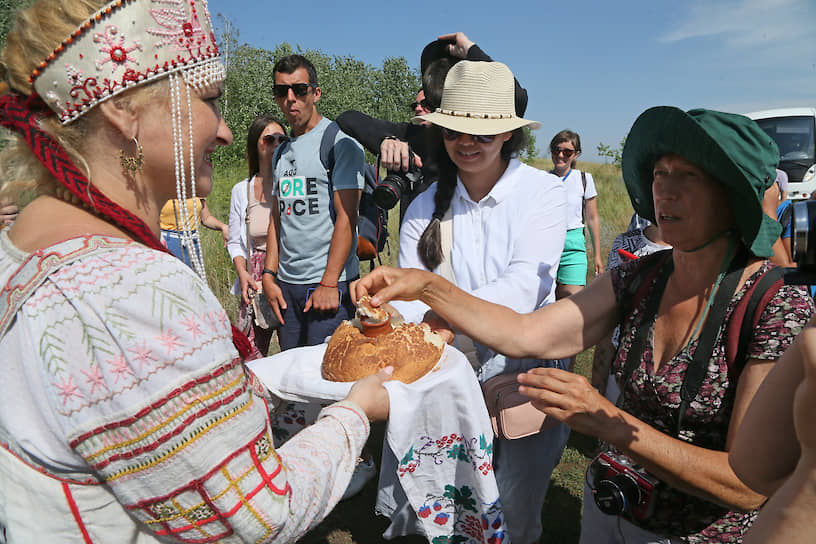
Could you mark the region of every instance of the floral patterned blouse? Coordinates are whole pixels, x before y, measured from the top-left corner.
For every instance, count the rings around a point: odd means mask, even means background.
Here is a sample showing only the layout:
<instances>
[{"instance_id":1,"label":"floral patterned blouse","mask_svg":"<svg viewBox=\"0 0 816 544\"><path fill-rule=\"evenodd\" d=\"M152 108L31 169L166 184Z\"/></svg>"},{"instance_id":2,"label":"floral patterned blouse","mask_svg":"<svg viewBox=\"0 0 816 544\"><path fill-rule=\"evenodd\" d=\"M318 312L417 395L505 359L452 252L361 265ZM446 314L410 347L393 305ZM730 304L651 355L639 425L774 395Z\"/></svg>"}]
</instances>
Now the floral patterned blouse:
<instances>
[{"instance_id":1,"label":"floral patterned blouse","mask_svg":"<svg viewBox=\"0 0 816 544\"><path fill-rule=\"evenodd\" d=\"M696 339L655 372L653 358L655 317L646 318L643 314L648 298L658 294L652 289L623 316L620 346L612 367L623 393L618 406L662 432L674 436L680 402L680 392L688 366L696 349ZM758 511L738 512L663 484L659 488L654 512L647 520L632 521L650 532L678 538L690 543L739 543L755 518ZM707 372L696 397L684 415L678 438L704 448L724 451L738 382L730 377L726 359L724 332L737 304L747 291L771 266L766 260L734 295L725 314L724 326L712 353ZM814 310L814 302L803 288L785 284L770 300L762 313L746 351L746 359L777 360L806 324ZM666 255L665 251L623 264L611 271L613 286L620 306L623 297L631 297L627 286L638 277L644 266ZM622 385L623 369L637 329L644 326L649 328L641 361L626 383Z\"/></svg>"}]
</instances>

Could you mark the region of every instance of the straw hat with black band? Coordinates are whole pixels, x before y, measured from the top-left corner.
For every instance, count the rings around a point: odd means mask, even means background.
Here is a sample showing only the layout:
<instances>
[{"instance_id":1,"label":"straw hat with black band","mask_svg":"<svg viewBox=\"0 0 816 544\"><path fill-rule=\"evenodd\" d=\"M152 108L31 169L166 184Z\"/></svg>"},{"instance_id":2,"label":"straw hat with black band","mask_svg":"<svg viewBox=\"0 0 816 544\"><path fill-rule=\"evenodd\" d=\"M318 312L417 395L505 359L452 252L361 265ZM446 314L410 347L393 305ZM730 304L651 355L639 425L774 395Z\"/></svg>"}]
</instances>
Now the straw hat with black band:
<instances>
[{"instance_id":1,"label":"straw hat with black band","mask_svg":"<svg viewBox=\"0 0 816 544\"><path fill-rule=\"evenodd\" d=\"M515 130L524 126L537 130L541 126L539 122L518 117L515 112L514 97L514 76L504 63L479 61L460 61L451 68L446 77L444 87L441 106L431 113L412 118L412 122L429 121L436 125L458 132L475 135L494 135Z\"/></svg>"},{"instance_id":2,"label":"straw hat with black band","mask_svg":"<svg viewBox=\"0 0 816 544\"><path fill-rule=\"evenodd\" d=\"M772 245L781 233L781 225L763 212L761 204L765 191L775 180L779 156L776 144L753 120L741 115L703 109L693 109L686 112L676 107L658 106L647 110L637 118L627 137L622 156L622 173L635 213L655 223L655 214L652 188L654 164L662 155L677 154L701 168L725 186L742 240L747 248L757 257L773 256Z\"/></svg>"}]
</instances>

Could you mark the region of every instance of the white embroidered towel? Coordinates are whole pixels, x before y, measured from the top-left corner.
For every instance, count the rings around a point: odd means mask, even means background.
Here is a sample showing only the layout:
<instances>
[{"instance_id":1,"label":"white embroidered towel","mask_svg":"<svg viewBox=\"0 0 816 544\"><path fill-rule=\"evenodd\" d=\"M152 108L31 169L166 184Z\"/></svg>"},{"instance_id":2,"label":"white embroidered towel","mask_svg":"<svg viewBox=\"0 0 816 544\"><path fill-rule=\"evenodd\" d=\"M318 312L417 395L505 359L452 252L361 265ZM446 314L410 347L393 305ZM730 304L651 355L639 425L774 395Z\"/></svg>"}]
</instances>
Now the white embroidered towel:
<instances>
[{"instance_id":1,"label":"white embroidered towel","mask_svg":"<svg viewBox=\"0 0 816 544\"><path fill-rule=\"evenodd\" d=\"M451 346L446 346L439 363L435 369L410 385L394 380L385 384L389 394L390 414L386 430L386 439L391 455L382 457L396 459L396 465L382 466L379 488L399 486L404 493L393 494L407 499L421 529L429 539L458 536L461 542L499 542L507 540L492 463L492 429L479 384L469 363L463 354ZM275 396L295 402L315 402L344 399L352 384L325 381L321 376L320 367L326 344L293 349L273 356L248 362L248 366ZM378 498L377 509L387 515L395 510L394 497L387 504ZM405 508L398 504L395 509Z\"/></svg>"}]
</instances>

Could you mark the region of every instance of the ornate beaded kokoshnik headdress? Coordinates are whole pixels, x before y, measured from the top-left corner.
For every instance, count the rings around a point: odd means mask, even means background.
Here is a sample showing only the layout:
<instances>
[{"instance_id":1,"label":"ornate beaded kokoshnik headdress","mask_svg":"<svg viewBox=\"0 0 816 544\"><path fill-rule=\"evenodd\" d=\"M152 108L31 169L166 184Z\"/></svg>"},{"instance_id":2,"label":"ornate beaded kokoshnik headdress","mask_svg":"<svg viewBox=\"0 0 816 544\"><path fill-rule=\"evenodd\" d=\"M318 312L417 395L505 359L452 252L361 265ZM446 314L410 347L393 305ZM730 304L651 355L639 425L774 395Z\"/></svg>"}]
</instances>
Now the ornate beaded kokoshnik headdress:
<instances>
[{"instance_id":1,"label":"ornate beaded kokoshnik headdress","mask_svg":"<svg viewBox=\"0 0 816 544\"><path fill-rule=\"evenodd\" d=\"M9 99L28 111L16 113L35 113L41 109L40 99L56 114L62 124L69 124L101 102L135 86L167 76L169 80L177 194L180 210L178 219L183 242L189 249L194 268L200 276L205 277L203 261L195 246L192 233L198 230L198 216L187 212L187 184L192 188L189 198L195 199L195 176L193 154L193 126L191 112L191 89L200 91L223 80L225 73L213 32L206 0L114 0L86 20L69 36L34 70L29 79L37 92L25 100L19 96ZM54 172L42 150L31 146L37 156L72 194L99 212L98 195L79 172L80 182ZM60 145L37 128L33 115L28 115L28 128L46 139L52 153L65 154ZM83 182L87 198L82 198L74 189ZM188 115L187 127L182 126L183 108L186 104ZM128 211L118 209L111 219L121 224L117 216ZM13 104L4 106L6 118ZM190 215L196 218L193 225L187 223ZM16 126L9 127L20 132L19 118ZM185 168L185 155L189 155L189 166Z\"/></svg>"}]
</instances>

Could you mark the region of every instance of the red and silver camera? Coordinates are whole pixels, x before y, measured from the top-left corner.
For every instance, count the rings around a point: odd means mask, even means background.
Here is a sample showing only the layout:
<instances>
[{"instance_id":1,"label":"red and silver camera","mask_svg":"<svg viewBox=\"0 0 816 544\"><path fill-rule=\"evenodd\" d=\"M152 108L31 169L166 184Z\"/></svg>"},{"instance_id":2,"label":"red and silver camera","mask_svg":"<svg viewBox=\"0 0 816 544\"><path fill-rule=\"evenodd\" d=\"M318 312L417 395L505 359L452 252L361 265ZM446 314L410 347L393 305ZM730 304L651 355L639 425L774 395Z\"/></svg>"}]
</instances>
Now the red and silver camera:
<instances>
[{"instance_id":1,"label":"red and silver camera","mask_svg":"<svg viewBox=\"0 0 816 544\"><path fill-rule=\"evenodd\" d=\"M620 515L638 520L648 519L653 513L656 500L656 488L661 482L649 474L641 467L633 463L627 457L610 452L603 452L594 459L587 470L587 480L591 485L595 503L602 512L609 515Z\"/></svg>"}]
</instances>

